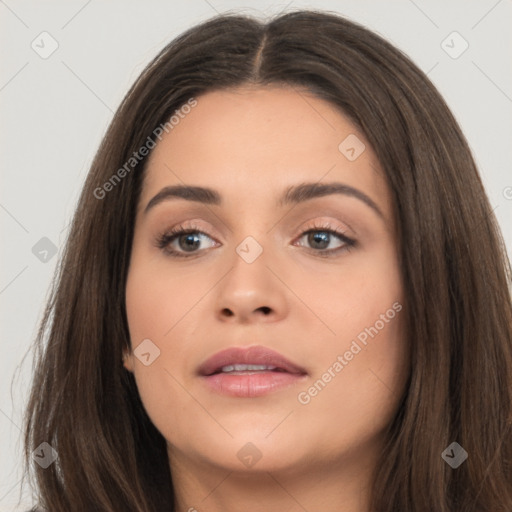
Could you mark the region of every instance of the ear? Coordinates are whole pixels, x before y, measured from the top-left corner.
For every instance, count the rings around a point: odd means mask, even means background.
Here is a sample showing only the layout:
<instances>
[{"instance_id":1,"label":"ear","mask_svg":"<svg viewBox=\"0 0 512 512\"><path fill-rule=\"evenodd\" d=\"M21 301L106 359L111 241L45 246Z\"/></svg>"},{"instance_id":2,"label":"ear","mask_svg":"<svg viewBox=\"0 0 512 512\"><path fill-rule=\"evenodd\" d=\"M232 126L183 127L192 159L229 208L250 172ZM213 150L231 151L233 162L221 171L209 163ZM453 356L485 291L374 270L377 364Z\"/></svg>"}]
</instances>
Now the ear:
<instances>
[{"instance_id":1,"label":"ear","mask_svg":"<svg viewBox=\"0 0 512 512\"><path fill-rule=\"evenodd\" d=\"M131 353L123 352L123 366L129 371L133 373L133 356Z\"/></svg>"}]
</instances>

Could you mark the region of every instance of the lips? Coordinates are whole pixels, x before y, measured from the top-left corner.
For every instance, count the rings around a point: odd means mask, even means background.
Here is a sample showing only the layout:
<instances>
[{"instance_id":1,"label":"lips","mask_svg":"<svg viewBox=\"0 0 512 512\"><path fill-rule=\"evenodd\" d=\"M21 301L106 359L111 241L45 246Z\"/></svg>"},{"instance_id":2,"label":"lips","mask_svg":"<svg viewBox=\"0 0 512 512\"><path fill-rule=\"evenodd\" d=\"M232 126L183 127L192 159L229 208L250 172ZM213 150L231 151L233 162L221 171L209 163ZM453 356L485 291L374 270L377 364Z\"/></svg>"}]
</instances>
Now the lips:
<instances>
[{"instance_id":1,"label":"lips","mask_svg":"<svg viewBox=\"0 0 512 512\"><path fill-rule=\"evenodd\" d=\"M211 392L230 397L247 398L254 398L264 396L295 385L304 381L308 377L305 369L293 363L280 354L270 349L258 345L246 348L230 348L216 354L204 362L198 369L198 374L201 380Z\"/></svg>"},{"instance_id":2,"label":"lips","mask_svg":"<svg viewBox=\"0 0 512 512\"><path fill-rule=\"evenodd\" d=\"M293 363L277 352L265 347L256 346L245 348L241 348L235 347L227 349L217 353L204 362L198 369L199 375L206 376L210 376L217 373L221 373L223 368L225 373L249 371L267 371L284 372L299 375L303 375L307 373L305 369ZM262 368L250 368L253 367L267 367L266 369ZM249 368L244 368L245 365L250 365Z\"/></svg>"}]
</instances>

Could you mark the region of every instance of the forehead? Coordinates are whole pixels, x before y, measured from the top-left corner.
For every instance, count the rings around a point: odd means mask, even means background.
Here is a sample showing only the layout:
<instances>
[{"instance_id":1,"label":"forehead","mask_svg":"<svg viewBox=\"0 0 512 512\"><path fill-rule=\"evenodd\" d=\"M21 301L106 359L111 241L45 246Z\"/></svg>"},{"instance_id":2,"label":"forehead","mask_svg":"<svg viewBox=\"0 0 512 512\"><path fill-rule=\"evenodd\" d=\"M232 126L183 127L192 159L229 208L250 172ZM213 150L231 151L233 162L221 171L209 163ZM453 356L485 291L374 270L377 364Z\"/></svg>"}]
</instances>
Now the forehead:
<instances>
[{"instance_id":1,"label":"forehead","mask_svg":"<svg viewBox=\"0 0 512 512\"><path fill-rule=\"evenodd\" d=\"M141 200L143 205L163 187L174 184L194 184L219 189L225 197L235 196L248 202L279 195L287 186L302 182L337 181L362 189L380 201L384 210L389 199L387 189L377 158L356 126L333 105L306 92L293 87L248 87L210 92L196 98L197 105L181 116L179 121L157 144L149 158Z\"/></svg>"}]
</instances>

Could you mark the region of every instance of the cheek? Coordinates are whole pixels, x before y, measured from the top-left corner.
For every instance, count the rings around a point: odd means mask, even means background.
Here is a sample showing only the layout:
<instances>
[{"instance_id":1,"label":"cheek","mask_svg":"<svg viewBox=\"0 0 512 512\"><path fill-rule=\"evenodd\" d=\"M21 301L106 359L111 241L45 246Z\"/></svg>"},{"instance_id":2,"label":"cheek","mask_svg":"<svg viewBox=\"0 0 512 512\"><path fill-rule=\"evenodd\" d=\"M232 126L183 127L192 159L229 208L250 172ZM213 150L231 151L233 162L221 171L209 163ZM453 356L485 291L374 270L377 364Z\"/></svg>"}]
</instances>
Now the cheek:
<instances>
[{"instance_id":1,"label":"cheek","mask_svg":"<svg viewBox=\"0 0 512 512\"><path fill-rule=\"evenodd\" d=\"M364 437L365 433L370 436L387 425L395 411L401 396L408 372L408 350L403 328L404 310L401 278L394 249L391 245L371 253L354 255L345 269L341 264L335 273L323 274L315 273L315 279L303 278L304 288L297 292L307 298L309 306L322 321L317 330L311 386L301 390L298 401L307 413L325 427L333 439Z\"/></svg>"},{"instance_id":2,"label":"cheek","mask_svg":"<svg viewBox=\"0 0 512 512\"><path fill-rule=\"evenodd\" d=\"M143 406L154 425L168 439L173 438L174 425L181 425L176 420L176 413L183 414L187 417L197 416L193 402L179 383L183 381L181 370L189 364L189 356L185 349L187 345L179 342L182 338L176 334L187 322L179 322L193 306L197 299L197 293L192 293L193 288L190 278L187 286L183 283L183 279L179 277L162 276L161 272L153 265L145 263L150 259L140 260L133 258L126 286L126 309L132 349L131 366ZM142 341L150 339L153 345L149 345L150 359L148 365L144 364L137 354L142 352L138 348Z\"/></svg>"},{"instance_id":3,"label":"cheek","mask_svg":"<svg viewBox=\"0 0 512 512\"><path fill-rule=\"evenodd\" d=\"M317 332L321 335L323 347L327 343L332 349L341 350L360 334L364 340L366 329L371 329L377 323L377 331L382 331L384 326L381 319L382 314L386 325L398 315L393 305L397 302L401 305L403 293L397 258L394 246L388 243L375 248L357 250L333 265L325 265L320 271L318 266L307 271L298 268L294 281L294 290L299 297L303 298L309 308L323 324L318 326Z\"/></svg>"},{"instance_id":4,"label":"cheek","mask_svg":"<svg viewBox=\"0 0 512 512\"><path fill-rule=\"evenodd\" d=\"M148 338L159 340L161 344L168 344L173 337L174 330L189 314L214 285L216 280L212 272L200 272L183 270L179 272L171 272L163 259L157 263L148 257L135 257L132 262L126 285L126 306L128 321L133 348L143 339Z\"/></svg>"},{"instance_id":5,"label":"cheek","mask_svg":"<svg viewBox=\"0 0 512 512\"><path fill-rule=\"evenodd\" d=\"M196 316L201 305L197 302L207 294L217 280L211 272L183 271L179 273L170 272L165 260L159 260L158 264L145 252L136 248L132 255L131 265L126 285L126 310L132 348L135 352L131 358L133 372L141 400L148 415L159 431L168 439L173 439L178 431L183 432L177 437L186 439L188 427L175 419L177 413L187 418L195 418L202 416L197 404L192 399L183 385L187 376L185 371L197 365L197 354L186 340L195 339L194 333L199 323ZM136 355L139 344L148 338L155 345L158 356L146 366Z\"/></svg>"},{"instance_id":6,"label":"cheek","mask_svg":"<svg viewBox=\"0 0 512 512\"><path fill-rule=\"evenodd\" d=\"M328 458L331 451L341 451L373 442L387 427L395 414L405 386L408 373L408 349L403 334L402 311L381 328L381 322L375 328L375 320L365 329L358 325L351 325L348 330L358 334L362 332L364 336L345 337L335 342L330 341L317 351L317 361L309 387L303 387L297 397L297 401L300 405L296 418L303 418L305 427L310 429L309 437L314 439L320 428L325 439L331 439L328 446L320 440L314 450ZM307 418L315 418L313 422Z\"/></svg>"}]
</instances>

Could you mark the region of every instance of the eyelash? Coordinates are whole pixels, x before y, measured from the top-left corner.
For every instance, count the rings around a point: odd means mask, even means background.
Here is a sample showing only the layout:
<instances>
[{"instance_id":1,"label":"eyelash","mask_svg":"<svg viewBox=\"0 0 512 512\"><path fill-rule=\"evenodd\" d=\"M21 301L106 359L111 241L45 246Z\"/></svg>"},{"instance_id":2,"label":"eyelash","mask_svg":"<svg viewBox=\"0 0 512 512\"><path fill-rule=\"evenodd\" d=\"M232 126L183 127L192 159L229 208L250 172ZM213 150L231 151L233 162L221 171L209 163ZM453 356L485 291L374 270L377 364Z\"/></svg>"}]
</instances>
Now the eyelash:
<instances>
[{"instance_id":1,"label":"eyelash","mask_svg":"<svg viewBox=\"0 0 512 512\"><path fill-rule=\"evenodd\" d=\"M161 234L156 238L155 245L169 256L180 258L190 258L196 256L200 251L188 253L177 251L169 247L171 243L182 235L193 234L203 235L209 238L212 238L200 229L192 226L186 228L182 225L179 225ZM299 240L311 233L320 232L327 233L336 237L345 244L335 249L321 250L309 249L321 257L332 257L344 252L348 252L356 246L356 242L354 239L347 237L343 231L332 227L329 223L319 225L315 224L304 231L298 238Z\"/></svg>"}]
</instances>

